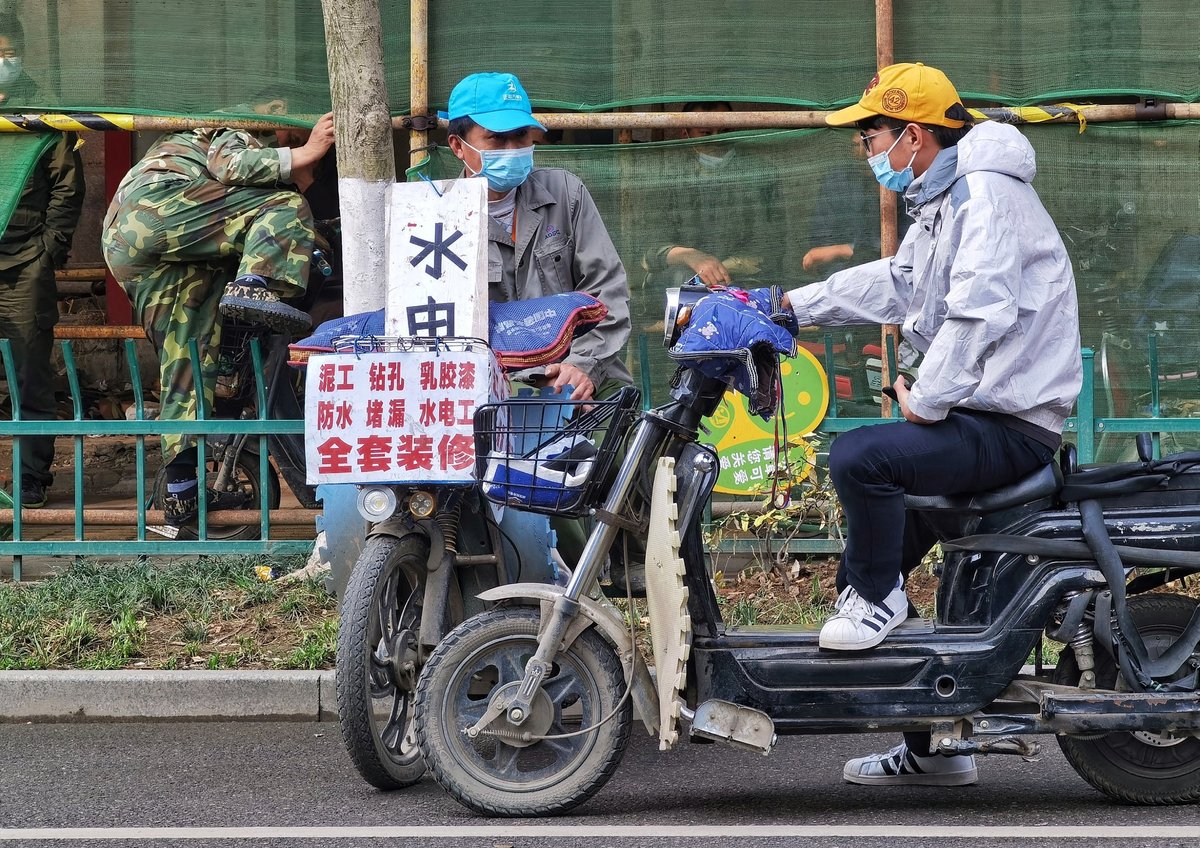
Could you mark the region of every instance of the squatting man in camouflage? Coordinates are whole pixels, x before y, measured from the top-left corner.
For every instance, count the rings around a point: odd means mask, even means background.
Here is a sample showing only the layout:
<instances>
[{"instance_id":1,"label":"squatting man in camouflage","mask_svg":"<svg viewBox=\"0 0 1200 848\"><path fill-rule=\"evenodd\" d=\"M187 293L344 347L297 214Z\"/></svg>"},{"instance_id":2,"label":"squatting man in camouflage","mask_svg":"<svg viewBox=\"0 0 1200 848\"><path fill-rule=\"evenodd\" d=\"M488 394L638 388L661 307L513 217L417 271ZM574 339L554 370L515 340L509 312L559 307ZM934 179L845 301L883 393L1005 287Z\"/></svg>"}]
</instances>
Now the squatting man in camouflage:
<instances>
[{"instance_id":1,"label":"squatting man in camouflage","mask_svg":"<svg viewBox=\"0 0 1200 848\"><path fill-rule=\"evenodd\" d=\"M0 338L10 338L20 398L20 415L25 420L54 420L57 416L52 366L53 328L59 318L54 270L64 266L79 219L84 199L84 178L77 137L67 132L50 141L26 180L7 227L0 233ZM36 84L23 69L24 33L20 22L12 15L0 15L0 107L18 107L38 100ZM54 455L54 435L22 437L20 501L24 508L38 508L46 503L46 490L53 478L50 470Z\"/></svg>"},{"instance_id":2,"label":"squatting man in camouflage","mask_svg":"<svg viewBox=\"0 0 1200 848\"><path fill-rule=\"evenodd\" d=\"M201 129L168 135L155 144L120 184L105 218L102 239L106 263L132 302L134 312L161 358L161 420L195 419L197 395L187 347L190 339L198 340L205 404L213 402L221 327L218 315L296 335L311 326L309 315L279 300L301 294L306 288L315 235L313 218L305 198L296 190L311 183L311 170L335 141L332 114L325 114L311 131L281 130L276 133L277 147L264 146L252 133L225 128ZM197 455L194 436L170 435L162 437L166 476L165 516L168 523L178 526L192 521L198 510ZM262 114L277 110L269 100L255 107ZM208 492L209 505L220 509L219 495Z\"/></svg>"}]
</instances>

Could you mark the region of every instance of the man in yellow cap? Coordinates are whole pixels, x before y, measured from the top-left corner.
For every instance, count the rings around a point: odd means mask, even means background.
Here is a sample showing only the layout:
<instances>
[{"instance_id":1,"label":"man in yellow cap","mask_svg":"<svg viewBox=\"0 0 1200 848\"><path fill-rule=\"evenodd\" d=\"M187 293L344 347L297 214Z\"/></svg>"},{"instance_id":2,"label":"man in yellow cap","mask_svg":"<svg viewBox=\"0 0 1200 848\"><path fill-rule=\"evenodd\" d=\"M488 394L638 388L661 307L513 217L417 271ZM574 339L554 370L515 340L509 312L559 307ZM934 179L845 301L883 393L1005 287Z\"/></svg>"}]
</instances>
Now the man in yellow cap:
<instances>
[{"instance_id":1,"label":"man in yellow cap","mask_svg":"<svg viewBox=\"0 0 1200 848\"><path fill-rule=\"evenodd\" d=\"M911 387L898 380L894 393L905 421L848 432L834 441L829 456L830 474L847 518L848 534L840 570L838 609L821 629L820 647L834 651L873 648L909 615L902 577L918 565L936 539L917 514L905 511L904 495L950 495L984 491L1013 483L1052 460L1081 384L1078 313L1073 273L1062 239L1030 183L1036 172L1034 150L1015 127L987 122L974 126L952 83L938 69L908 62L880 69L857 104L829 115L832 126L856 126L879 184L901 193L913 221L895 256L862 264L787 294L800 325L900 324L906 341L923 355L919 377ZM850 782L875 785L964 785L978 779L973 757L930 756L930 734L906 734L906 742L891 751L848 761L843 776Z\"/></svg>"}]
</instances>

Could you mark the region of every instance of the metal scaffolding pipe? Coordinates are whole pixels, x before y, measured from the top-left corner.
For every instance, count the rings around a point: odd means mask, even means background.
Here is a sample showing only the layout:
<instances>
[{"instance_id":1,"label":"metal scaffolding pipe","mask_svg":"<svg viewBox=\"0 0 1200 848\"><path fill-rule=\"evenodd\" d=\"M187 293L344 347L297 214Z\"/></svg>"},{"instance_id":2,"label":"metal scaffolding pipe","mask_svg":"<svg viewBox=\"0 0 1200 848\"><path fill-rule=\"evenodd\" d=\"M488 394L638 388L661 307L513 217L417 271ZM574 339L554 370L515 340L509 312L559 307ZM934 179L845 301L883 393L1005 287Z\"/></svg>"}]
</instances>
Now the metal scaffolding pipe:
<instances>
[{"instance_id":1,"label":"metal scaffolding pipe","mask_svg":"<svg viewBox=\"0 0 1200 848\"><path fill-rule=\"evenodd\" d=\"M896 193L880 186L879 191L881 257L890 257L896 253L898 245L898 234L897 211L898 198ZM875 6L876 18L876 38L877 68L886 67L894 63L893 35L893 0L876 0ZM898 349L900 338L900 326L895 324L883 324L881 328L881 375L884 386L890 386L892 373L891 352ZM890 418L892 414L892 400L885 394L882 398L880 413L882 418Z\"/></svg>"},{"instance_id":2,"label":"metal scaffolding pipe","mask_svg":"<svg viewBox=\"0 0 1200 848\"><path fill-rule=\"evenodd\" d=\"M535 113L534 117L549 129L592 129L599 130L711 128L725 130L754 129L791 129L824 127L827 110L759 110L727 113L717 112L647 112ZM0 114L0 132L93 131L119 130L165 132L204 127L226 127L255 130L266 130L295 125L270 121L235 118L145 116L73 113L69 114ZM1048 104L1019 107L988 107L971 109L977 120L993 120L1015 124L1038 123L1071 123L1076 124L1137 121L1200 120L1200 103L1166 103L1149 101L1144 104ZM412 119L405 116L394 116L391 123L395 129L411 129ZM437 119L438 128L446 128L447 121Z\"/></svg>"},{"instance_id":3,"label":"metal scaffolding pipe","mask_svg":"<svg viewBox=\"0 0 1200 848\"><path fill-rule=\"evenodd\" d=\"M59 299L83 296L96 296L103 295L106 290L103 280L56 280L56 291Z\"/></svg>"},{"instance_id":4,"label":"metal scaffolding pipe","mask_svg":"<svg viewBox=\"0 0 1200 848\"><path fill-rule=\"evenodd\" d=\"M84 525L137 527L138 509L98 508L84 508L83 521ZM34 525L72 526L75 522L77 512L73 509L53 508L42 508L34 510L24 508L21 513L21 526ZM260 523L260 512L256 510L213 510L208 512L208 525L213 526L231 526L256 525ZM286 508L268 511L270 526L313 526L313 520L319 509ZM165 518L162 510L145 510L147 524L165 524ZM0 513L0 524L12 524L14 510L4 508Z\"/></svg>"}]
</instances>

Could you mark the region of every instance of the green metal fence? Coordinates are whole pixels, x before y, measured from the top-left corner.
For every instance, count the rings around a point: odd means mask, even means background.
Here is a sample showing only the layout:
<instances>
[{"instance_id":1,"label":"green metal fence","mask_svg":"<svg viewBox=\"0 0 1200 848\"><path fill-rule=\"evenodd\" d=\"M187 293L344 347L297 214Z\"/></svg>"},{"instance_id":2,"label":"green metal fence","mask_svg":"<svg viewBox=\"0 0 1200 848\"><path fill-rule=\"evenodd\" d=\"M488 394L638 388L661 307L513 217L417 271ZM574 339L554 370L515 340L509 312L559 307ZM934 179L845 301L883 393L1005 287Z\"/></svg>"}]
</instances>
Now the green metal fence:
<instances>
[{"instance_id":1,"label":"green metal fence","mask_svg":"<svg viewBox=\"0 0 1200 848\"><path fill-rule=\"evenodd\" d=\"M1148 394L1144 417L1097 416L1095 400L1097 389L1095 352L1089 348L1082 348L1083 381L1074 416L1066 421L1063 440L1075 443L1080 464L1096 463L1100 440L1115 437L1125 437L1144 432L1151 432L1154 456L1161 457L1163 453L1162 439L1165 434L1180 436L1200 434L1200 418L1164 417L1157 349L1158 335L1150 334L1147 340ZM862 417L840 417L838 411L832 341L827 335L825 342L825 364L829 382L830 402L829 412L817 430L817 434L831 436L863 426L892 423L898 418ZM801 555L839 554L844 546L842 540L829 538L792 539L771 549L777 553L781 547L786 553ZM723 553L760 553L763 546L759 539L725 541L721 544ZM890 350L886 361L891 364L889 382L895 379L895 350ZM1195 384L1200 390L1200 377Z\"/></svg>"},{"instance_id":2,"label":"green metal fence","mask_svg":"<svg viewBox=\"0 0 1200 848\"><path fill-rule=\"evenodd\" d=\"M147 418L134 340L124 341L124 352L134 399L133 420L97 420L84 418L83 395L72 341L60 342L73 409L72 419L56 421L21 421L11 342L0 339L0 351L10 391L13 420L0 422L0 437L12 440L13 491L20 492L21 436L53 434L73 440L73 539L33 540L26 538L28 510L22 510L17 496L9 509L0 509L0 527L12 529L0 546L0 556L12 557L14 580L22 579L22 556L107 556L304 553L311 549L312 539L284 539L271 537L281 524L263 502L268 493L268 438L273 435L304 434L303 419L269 419L262 355L257 339L250 343L257 402L254 418L214 419L204 403L198 404L197 420L164 421ZM201 498L194 540L165 539L149 530L151 488L146 479L146 439L156 451L162 434L186 434L210 436L250 435L257 443L260 500L256 510L238 512L239 520L257 523L260 538L249 540L216 540L209 538L211 524L205 501ZM1148 338L1149 393L1143 417L1096 416L1095 353L1088 347L1082 350L1084 380L1075 416L1067 420L1065 438L1076 443L1081 464L1095 462L1099 440L1149 431L1154 435L1155 455L1161 455L1163 434L1200 434L1200 418L1164 417L1159 388L1156 336ZM89 521L95 513L84 504L84 439L105 436L125 436L135 441L136 509L130 512L130 539L89 538L89 530L113 524ZM891 423L892 419L873 417L845 417L838 415L832 338L825 338L825 355L831 401L829 413L816 433L829 437L861 426ZM835 538L792 539L784 546L789 554L838 554L843 544ZM724 542L723 552L742 552L762 544L753 539ZM206 467L210 446L198 438L199 466ZM193 368L198 368L199 354L195 340L189 348ZM639 357L646 357L645 338L639 341ZM650 371L642 368L643 380Z\"/></svg>"},{"instance_id":3,"label":"green metal fence","mask_svg":"<svg viewBox=\"0 0 1200 848\"><path fill-rule=\"evenodd\" d=\"M312 548L312 539L272 539L272 532L279 526L265 502L269 491L268 440L271 435L303 434L304 420L268 419L262 352L256 339L250 345L256 394L255 417L232 420L214 418L201 397L196 420L165 421L147 417L134 340L126 339L123 345L135 410L133 420L99 420L84 418L83 396L74 347L69 339L60 343L73 410L72 419L53 421L21 421L20 399L10 340L0 340L0 350L10 394L12 421L0 421L0 438L12 440L12 509L0 510L0 525L11 529L7 539L0 542L0 556L12 556L14 580L21 580L23 555L94 556L265 554L304 553ZM148 530L151 486L146 479L146 441L151 439L151 450L159 450L158 439L165 434L197 435L198 467L207 469L210 447L202 437L248 434L257 440L259 502L254 510L237 512L238 520L258 524L259 539L219 540L210 538L212 524L204 497L199 498L199 513L192 540L166 538ZM20 507L21 440L16 437L51 434L73 440L73 539L33 540L26 538L31 512ZM105 436L129 437L135 441L136 509L129 514L129 524L113 524L114 511L92 510L84 505L84 439ZM89 531L99 527L124 527L129 539L89 539ZM196 340L191 341L189 354L194 373L199 373L199 352Z\"/></svg>"}]
</instances>

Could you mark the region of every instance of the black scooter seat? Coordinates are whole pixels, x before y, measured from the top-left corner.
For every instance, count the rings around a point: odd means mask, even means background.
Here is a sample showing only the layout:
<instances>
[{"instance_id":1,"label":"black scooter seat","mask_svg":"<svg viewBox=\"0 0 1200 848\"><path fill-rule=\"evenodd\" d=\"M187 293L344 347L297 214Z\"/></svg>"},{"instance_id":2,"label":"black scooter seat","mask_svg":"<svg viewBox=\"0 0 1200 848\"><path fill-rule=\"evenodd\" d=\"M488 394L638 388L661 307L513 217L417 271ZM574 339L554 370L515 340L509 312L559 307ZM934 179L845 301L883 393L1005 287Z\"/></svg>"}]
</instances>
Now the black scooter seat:
<instances>
[{"instance_id":1,"label":"black scooter seat","mask_svg":"<svg viewBox=\"0 0 1200 848\"><path fill-rule=\"evenodd\" d=\"M984 514L1027 503L1056 494L1063 487L1063 478L1058 464L1052 462L1011 485L980 493L948 496L929 496L905 495L905 505L907 509L922 511L945 511Z\"/></svg>"}]
</instances>

